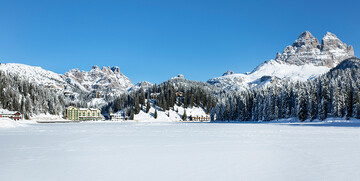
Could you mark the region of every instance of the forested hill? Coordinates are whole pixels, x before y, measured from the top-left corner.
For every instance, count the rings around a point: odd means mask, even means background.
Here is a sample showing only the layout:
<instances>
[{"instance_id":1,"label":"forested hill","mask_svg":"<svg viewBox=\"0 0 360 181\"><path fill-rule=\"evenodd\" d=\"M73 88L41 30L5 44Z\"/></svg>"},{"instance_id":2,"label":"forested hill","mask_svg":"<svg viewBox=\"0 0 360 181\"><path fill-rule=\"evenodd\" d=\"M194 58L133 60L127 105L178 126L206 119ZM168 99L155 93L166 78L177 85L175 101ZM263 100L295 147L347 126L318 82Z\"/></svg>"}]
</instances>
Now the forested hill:
<instances>
[{"instance_id":1,"label":"forested hill","mask_svg":"<svg viewBox=\"0 0 360 181\"><path fill-rule=\"evenodd\" d=\"M304 82L283 81L279 84L252 90L245 90L238 94L230 93L224 93L218 96L219 101L216 107L216 115L219 120L257 121L262 120L266 121L279 119L283 118L298 117L300 121L318 119L322 120L328 117L344 117L349 118L351 117L360 118L360 70L359 66L348 66L351 65L359 65L360 61L356 58L351 58L344 61L327 73L315 79Z\"/></svg>"},{"instance_id":2,"label":"forested hill","mask_svg":"<svg viewBox=\"0 0 360 181\"><path fill-rule=\"evenodd\" d=\"M28 118L33 115L42 114L46 114L63 115L65 108L65 103L64 96L56 94L55 92L42 86L36 85L38 84L29 83L29 81L24 80L15 75L8 74L4 72L0 71L0 106L5 109L13 111L19 111L26 116L24 118Z\"/></svg>"}]
</instances>

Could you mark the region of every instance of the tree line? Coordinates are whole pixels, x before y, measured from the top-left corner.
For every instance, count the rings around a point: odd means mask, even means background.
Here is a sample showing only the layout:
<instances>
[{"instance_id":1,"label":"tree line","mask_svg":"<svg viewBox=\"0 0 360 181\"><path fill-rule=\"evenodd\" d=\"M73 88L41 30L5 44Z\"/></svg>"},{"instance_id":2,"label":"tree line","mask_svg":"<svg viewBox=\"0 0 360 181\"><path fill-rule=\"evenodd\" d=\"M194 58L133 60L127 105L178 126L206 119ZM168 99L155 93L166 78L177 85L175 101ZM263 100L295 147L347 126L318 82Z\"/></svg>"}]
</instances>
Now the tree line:
<instances>
[{"instance_id":1,"label":"tree line","mask_svg":"<svg viewBox=\"0 0 360 181\"><path fill-rule=\"evenodd\" d=\"M356 118L360 118L360 84L359 80L360 74L358 68L347 68L345 69L335 69L315 79L304 82L294 82L286 80L274 85L264 87L259 89L247 90L237 93L223 93L219 95L215 111L218 120L255 121L261 120L265 121L274 120L285 118L297 117L300 121L304 121L308 119L311 121L315 119L323 120L329 117L336 117L348 119L352 117Z\"/></svg>"}]
</instances>

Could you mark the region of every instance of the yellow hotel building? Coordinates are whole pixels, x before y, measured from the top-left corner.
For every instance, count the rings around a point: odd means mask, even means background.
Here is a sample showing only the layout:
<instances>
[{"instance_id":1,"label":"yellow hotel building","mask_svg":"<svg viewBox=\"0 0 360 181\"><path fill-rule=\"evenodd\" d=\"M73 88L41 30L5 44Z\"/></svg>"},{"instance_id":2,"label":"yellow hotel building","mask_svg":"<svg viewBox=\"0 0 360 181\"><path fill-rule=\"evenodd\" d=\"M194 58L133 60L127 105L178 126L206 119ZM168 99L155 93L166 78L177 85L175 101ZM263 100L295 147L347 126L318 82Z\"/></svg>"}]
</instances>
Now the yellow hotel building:
<instances>
[{"instance_id":1,"label":"yellow hotel building","mask_svg":"<svg viewBox=\"0 0 360 181\"><path fill-rule=\"evenodd\" d=\"M103 116L101 114L101 113L100 109L84 108L79 108L72 106L71 106L66 109L66 115L67 119L71 120L82 121L95 120L99 120L103 119Z\"/></svg>"}]
</instances>

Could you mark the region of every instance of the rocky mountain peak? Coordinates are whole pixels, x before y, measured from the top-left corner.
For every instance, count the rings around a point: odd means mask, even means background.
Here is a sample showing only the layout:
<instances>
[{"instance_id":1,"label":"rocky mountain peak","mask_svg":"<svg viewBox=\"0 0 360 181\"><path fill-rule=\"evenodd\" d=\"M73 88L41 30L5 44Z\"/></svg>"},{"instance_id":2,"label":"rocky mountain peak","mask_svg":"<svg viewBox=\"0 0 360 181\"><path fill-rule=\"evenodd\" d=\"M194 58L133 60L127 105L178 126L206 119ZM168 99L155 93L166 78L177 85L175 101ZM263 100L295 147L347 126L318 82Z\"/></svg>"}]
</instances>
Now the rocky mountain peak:
<instances>
[{"instance_id":1,"label":"rocky mountain peak","mask_svg":"<svg viewBox=\"0 0 360 181\"><path fill-rule=\"evenodd\" d=\"M317 47L319 45L319 41L308 31L304 31L306 32L301 33L299 36L292 45L294 47L300 47L304 45L306 46Z\"/></svg>"},{"instance_id":2,"label":"rocky mountain peak","mask_svg":"<svg viewBox=\"0 0 360 181\"><path fill-rule=\"evenodd\" d=\"M95 64L92 68L92 70L100 70L100 68L96 65Z\"/></svg>"},{"instance_id":3,"label":"rocky mountain peak","mask_svg":"<svg viewBox=\"0 0 360 181\"><path fill-rule=\"evenodd\" d=\"M234 72L229 70L222 75L223 76L230 75L234 74Z\"/></svg>"},{"instance_id":4,"label":"rocky mountain peak","mask_svg":"<svg viewBox=\"0 0 360 181\"><path fill-rule=\"evenodd\" d=\"M324 36L322 40L325 41L323 40L330 39L338 39L338 37L334 34L330 32L327 32Z\"/></svg>"},{"instance_id":5,"label":"rocky mountain peak","mask_svg":"<svg viewBox=\"0 0 360 181\"><path fill-rule=\"evenodd\" d=\"M348 46L339 39L338 38L336 35L330 32L327 32L322 39L321 46L321 50L324 51L331 51L340 50L348 52L350 55L354 56L354 51L352 46Z\"/></svg>"},{"instance_id":6,"label":"rocky mountain peak","mask_svg":"<svg viewBox=\"0 0 360 181\"><path fill-rule=\"evenodd\" d=\"M324 36L320 45L318 41L310 32L306 31L300 34L300 35L291 46L287 46L284 50L282 54L278 53L275 59L277 62L281 62L289 64L299 65L312 64L316 66L325 66L331 68L335 67L337 65L342 61L346 59L354 56L354 51L352 46L347 46L345 43L341 42L335 34L328 32Z\"/></svg>"},{"instance_id":7,"label":"rocky mountain peak","mask_svg":"<svg viewBox=\"0 0 360 181\"><path fill-rule=\"evenodd\" d=\"M101 92L117 93L125 91L133 86L129 78L124 75L120 73L120 67L113 67L105 66L100 69L98 66L94 65L89 72L83 71L75 71L73 70L65 73L64 77L69 83L77 86L78 87L82 87L83 90Z\"/></svg>"},{"instance_id":8,"label":"rocky mountain peak","mask_svg":"<svg viewBox=\"0 0 360 181\"><path fill-rule=\"evenodd\" d=\"M120 74L120 68L116 66L115 66L110 69L116 74Z\"/></svg>"},{"instance_id":9,"label":"rocky mountain peak","mask_svg":"<svg viewBox=\"0 0 360 181\"><path fill-rule=\"evenodd\" d=\"M103 70L101 71L108 74L112 72L109 66L105 67L104 65L101 70Z\"/></svg>"}]
</instances>

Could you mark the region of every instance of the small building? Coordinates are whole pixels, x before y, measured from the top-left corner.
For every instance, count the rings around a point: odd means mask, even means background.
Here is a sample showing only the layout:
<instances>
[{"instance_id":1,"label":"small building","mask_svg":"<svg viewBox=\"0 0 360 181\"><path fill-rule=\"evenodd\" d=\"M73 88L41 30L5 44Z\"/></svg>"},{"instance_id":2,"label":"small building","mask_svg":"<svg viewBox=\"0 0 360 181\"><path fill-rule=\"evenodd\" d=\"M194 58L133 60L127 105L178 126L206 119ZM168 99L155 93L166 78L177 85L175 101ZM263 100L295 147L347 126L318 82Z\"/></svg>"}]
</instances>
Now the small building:
<instances>
[{"instance_id":1,"label":"small building","mask_svg":"<svg viewBox=\"0 0 360 181\"><path fill-rule=\"evenodd\" d=\"M115 121L125 120L125 115L124 117L123 113L117 112L119 113L111 113L110 116L110 120Z\"/></svg>"},{"instance_id":2,"label":"small building","mask_svg":"<svg viewBox=\"0 0 360 181\"><path fill-rule=\"evenodd\" d=\"M201 121L199 122L206 121L210 121L211 120L209 115L208 117L207 115L205 116L201 115L203 116L192 116L191 119L193 121Z\"/></svg>"},{"instance_id":3,"label":"small building","mask_svg":"<svg viewBox=\"0 0 360 181\"><path fill-rule=\"evenodd\" d=\"M66 115L67 119L72 120L81 121L85 121L94 120L92 121L102 120L103 118L102 114L101 116L101 111L100 109L84 108L79 108L72 106L71 106L66 109Z\"/></svg>"},{"instance_id":4,"label":"small building","mask_svg":"<svg viewBox=\"0 0 360 181\"><path fill-rule=\"evenodd\" d=\"M9 118L14 120L18 120L22 119L22 114L20 112L16 111L0 110L0 118Z\"/></svg>"}]
</instances>

